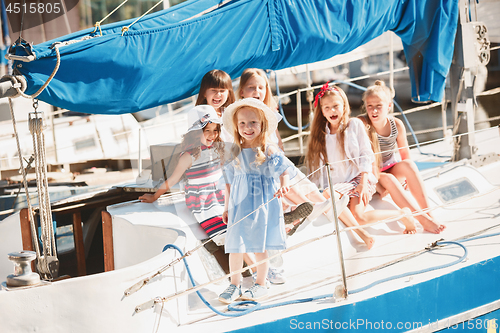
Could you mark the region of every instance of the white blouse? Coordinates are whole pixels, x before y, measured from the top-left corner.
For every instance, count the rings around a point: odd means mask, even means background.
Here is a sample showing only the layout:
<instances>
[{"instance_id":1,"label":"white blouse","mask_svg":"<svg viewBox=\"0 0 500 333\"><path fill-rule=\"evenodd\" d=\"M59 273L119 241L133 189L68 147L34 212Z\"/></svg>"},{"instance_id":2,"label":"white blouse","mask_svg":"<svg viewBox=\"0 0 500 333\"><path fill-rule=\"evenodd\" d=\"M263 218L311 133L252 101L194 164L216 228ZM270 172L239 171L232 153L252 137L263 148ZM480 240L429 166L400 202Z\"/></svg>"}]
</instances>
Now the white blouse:
<instances>
[{"instance_id":1,"label":"white blouse","mask_svg":"<svg viewBox=\"0 0 500 333\"><path fill-rule=\"evenodd\" d=\"M370 181L377 184L377 179L373 173L372 165L374 161L374 156L368 136L361 120L357 118L351 118L348 126L345 132L344 148L345 152L345 158L341 151L338 143L337 134L330 134L329 123L326 126L326 143L327 159L330 164L331 175L333 184L348 182L363 172L367 172ZM321 178L323 183L319 185L323 188L328 186L326 169Z\"/></svg>"}]
</instances>

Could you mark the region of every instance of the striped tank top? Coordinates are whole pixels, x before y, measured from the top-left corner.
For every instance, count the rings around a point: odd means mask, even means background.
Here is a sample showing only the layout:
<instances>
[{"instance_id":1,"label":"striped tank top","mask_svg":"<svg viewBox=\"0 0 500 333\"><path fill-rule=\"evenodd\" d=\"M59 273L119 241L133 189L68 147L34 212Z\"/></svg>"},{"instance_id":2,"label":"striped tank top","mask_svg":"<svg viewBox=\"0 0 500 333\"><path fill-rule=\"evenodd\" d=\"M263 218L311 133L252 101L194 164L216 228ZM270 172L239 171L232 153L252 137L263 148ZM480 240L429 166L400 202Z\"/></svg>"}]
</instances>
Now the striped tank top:
<instances>
[{"instance_id":1,"label":"striped tank top","mask_svg":"<svg viewBox=\"0 0 500 333\"><path fill-rule=\"evenodd\" d=\"M382 163L385 167L389 161L395 161L396 141L397 140L398 132L395 120L391 117L388 117L391 129L390 135L386 137L382 136L377 133L382 158Z\"/></svg>"}]
</instances>

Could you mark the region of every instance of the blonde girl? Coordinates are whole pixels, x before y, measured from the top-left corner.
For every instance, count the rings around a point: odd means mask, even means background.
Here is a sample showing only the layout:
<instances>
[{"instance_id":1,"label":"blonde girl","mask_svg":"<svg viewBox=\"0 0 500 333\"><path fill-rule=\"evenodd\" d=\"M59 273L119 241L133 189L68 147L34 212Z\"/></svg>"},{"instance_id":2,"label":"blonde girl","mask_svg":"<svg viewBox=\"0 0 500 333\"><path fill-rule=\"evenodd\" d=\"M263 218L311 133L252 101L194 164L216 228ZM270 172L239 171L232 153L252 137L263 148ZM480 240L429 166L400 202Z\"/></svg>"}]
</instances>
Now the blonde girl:
<instances>
[{"instance_id":1,"label":"blonde girl","mask_svg":"<svg viewBox=\"0 0 500 333\"><path fill-rule=\"evenodd\" d=\"M308 144L308 150L306 159L309 170L315 170L321 167L328 161L331 165L332 183L345 183L344 195L350 196L349 208L357 221L362 224L388 219L396 219L403 215L408 215L400 218L405 226L404 233L412 234L416 232L415 223L408 208L397 210L377 210L365 211L369 201L374 193L377 180L372 171L374 157L363 123L357 118L350 119L350 109L347 97L343 90L338 87L329 86L327 82L316 96L314 105L315 109Z\"/></svg>"},{"instance_id":2,"label":"blonde girl","mask_svg":"<svg viewBox=\"0 0 500 333\"><path fill-rule=\"evenodd\" d=\"M379 174L379 182L382 187L379 191L383 197L386 191L390 193L391 197L399 207L407 207L413 212L420 209L427 210L429 205L423 181L418 171L416 164L411 160L404 123L399 119L392 117L394 92L382 81L378 80L363 93L363 107L367 113L360 117L367 126L368 132L373 148L377 153L376 168ZM445 226L434 221L430 213L417 214L416 218L426 231L437 234L444 230ZM416 200L418 207L407 195L401 185L405 180L411 193ZM397 156L396 151L399 151L402 161Z\"/></svg>"},{"instance_id":3,"label":"blonde girl","mask_svg":"<svg viewBox=\"0 0 500 333\"><path fill-rule=\"evenodd\" d=\"M273 97L270 85L266 74L263 70L255 68L249 68L244 70L240 78L240 83L237 92L237 97L241 99L244 98L254 98L260 100L275 112L278 122L282 119L281 115L277 112L277 105ZM318 190L317 186L306 178L304 174L297 169L297 179L303 179L300 183L292 187L285 197L292 205L298 206L298 210L302 209L300 205L309 202L314 205L313 210L307 219L313 220L323 213L331 210L331 204ZM277 144L283 150L283 146L278 130L271 137L272 141ZM297 211L287 216L294 217L300 218L305 217L311 211L305 211L303 216L301 211ZM296 229L297 225L293 227Z\"/></svg>"},{"instance_id":4,"label":"blonde girl","mask_svg":"<svg viewBox=\"0 0 500 333\"><path fill-rule=\"evenodd\" d=\"M285 158L281 150L269 141L269 136L277 129L277 120L272 110L259 100L252 98L248 98L234 103L225 110L223 117L224 126L234 137L233 159L224 168L227 181L226 185L225 210L222 218L228 225L225 246L225 250L229 255L230 271L235 272L243 267L243 253L254 253L258 261L268 258L267 250L282 250L286 249L282 206L280 197L288 192L289 172L294 172L294 166L289 160ZM266 279L269 264L265 262L257 266L257 277L254 285L242 294L240 284L242 275L238 274L231 275L231 285L218 297L221 302L230 303L239 298L246 300L257 300L267 296ZM273 200L274 195L278 198Z\"/></svg>"},{"instance_id":5,"label":"blonde girl","mask_svg":"<svg viewBox=\"0 0 500 333\"><path fill-rule=\"evenodd\" d=\"M239 86L237 93L237 97L240 99L247 98L255 98L260 100L272 110L276 111L276 115L278 122L282 120L282 116L278 112L278 107L273 97L269 82L267 76L263 70L256 68L246 68L241 75ZM271 135L271 140L278 145L280 149L284 151L283 144L278 129Z\"/></svg>"}]
</instances>

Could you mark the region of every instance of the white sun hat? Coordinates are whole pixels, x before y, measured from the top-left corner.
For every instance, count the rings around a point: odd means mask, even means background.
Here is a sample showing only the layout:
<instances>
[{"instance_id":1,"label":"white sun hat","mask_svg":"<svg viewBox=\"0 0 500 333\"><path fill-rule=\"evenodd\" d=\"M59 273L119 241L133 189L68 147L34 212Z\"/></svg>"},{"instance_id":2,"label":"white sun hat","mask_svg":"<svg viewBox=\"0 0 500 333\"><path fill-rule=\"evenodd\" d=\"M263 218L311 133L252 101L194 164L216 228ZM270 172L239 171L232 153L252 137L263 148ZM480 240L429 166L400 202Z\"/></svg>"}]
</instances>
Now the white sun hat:
<instances>
[{"instance_id":1,"label":"white sun hat","mask_svg":"<svg viewBox=\"0 0 500 333\"><path fill-rule=\"evenodd\" d=\"M278 125L278 121L276 116L276 112L270 109L269 107L259 100L254 98L245 98L234 103L230 105L224 110L223 117L223 123L224 127L230 134L234 134L233 119L234 113L239 109L246 106L259 109L263 111L268 123L267 135L270 135L276 131Z\"/></svg>"},{"instance_id":2,"label":"white sun hat","mask_svg":"<svg viewBox=\"0 0 500 333\"><path fill-rule=\"evenodd\" d=\"M209 105L198 105L188 111L188 121L189 127L188 131L199 130L203 129L208 123L222 124L222 119L218 117L217 113L213 107Z\"/></svg>"}]
</instances>

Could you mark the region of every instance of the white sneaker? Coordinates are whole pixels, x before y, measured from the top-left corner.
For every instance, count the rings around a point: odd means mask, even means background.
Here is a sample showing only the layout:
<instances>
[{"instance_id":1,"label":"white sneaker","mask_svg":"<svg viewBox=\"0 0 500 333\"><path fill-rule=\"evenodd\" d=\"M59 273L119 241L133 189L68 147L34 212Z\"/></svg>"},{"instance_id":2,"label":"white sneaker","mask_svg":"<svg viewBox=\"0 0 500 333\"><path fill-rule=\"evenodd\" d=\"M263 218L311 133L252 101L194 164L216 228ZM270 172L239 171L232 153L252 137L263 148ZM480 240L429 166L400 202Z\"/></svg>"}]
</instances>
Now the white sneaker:
<instances>
[{"instance_id":1,"label":"white sneaker","mask_svg":"<svg viewBox=\"0 0 500 333\"><path fill-rule=\"evenodd\" d=\"M286 279L283 274L283 270L279 270L275 268L271 268L271 266L268 271L267 280L271 282L273 284L284 284L286 281Z\"/></svg>"},{"instance_id":2,"label":"white sneaker","mask_svg":"<svg viewBox=\"0 0 500 333\"><path fill-rule=\"evenodd\" d=\"M252 278L254 285L257 278L257 272L253 272L252 274ZM269 289L271 285L270 286L270 282L268 278L266 278L265 286L268 290Z\"/></svg>"},{"instance_id":3,"label":"white sneaker","mask_svg":"<svg viewBox=\"0 0 500 333\"><path fill-rule=\"evenodd\" d=\"M241 288L232 284L228 287L227 287L225 291L219 295L219 301L226 304L229 304L241 297L242 293Z\"/></svg>"},{"instance_id":4,"label":"white sneaker","mask_svg":"<svg viewBox=\"0 0 500 333\"><path fill-rule=\"evenodd\" d=\"M241 299L243 300L252 301L256 301L260 299L264 298L268 296L268 293L267 288L258 284L254 284L252 287L247 290L241 295Z\"/></svg>"}]
</instances>

